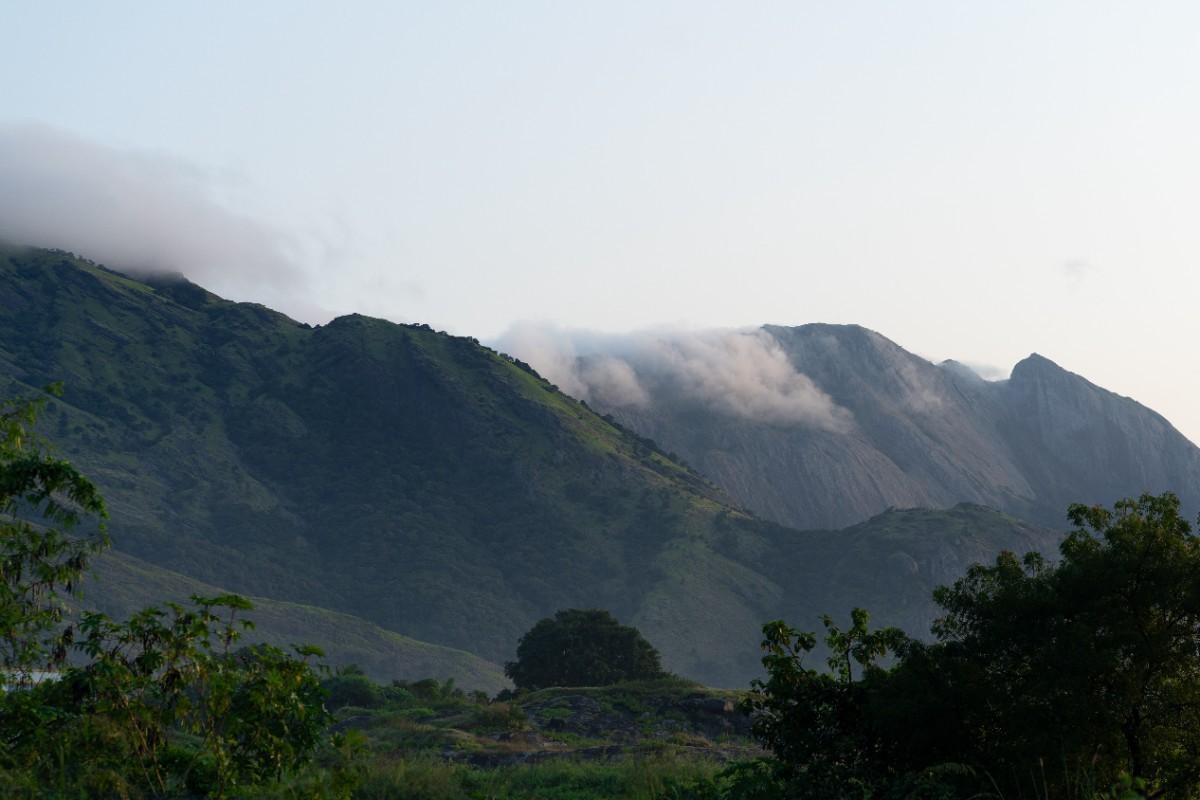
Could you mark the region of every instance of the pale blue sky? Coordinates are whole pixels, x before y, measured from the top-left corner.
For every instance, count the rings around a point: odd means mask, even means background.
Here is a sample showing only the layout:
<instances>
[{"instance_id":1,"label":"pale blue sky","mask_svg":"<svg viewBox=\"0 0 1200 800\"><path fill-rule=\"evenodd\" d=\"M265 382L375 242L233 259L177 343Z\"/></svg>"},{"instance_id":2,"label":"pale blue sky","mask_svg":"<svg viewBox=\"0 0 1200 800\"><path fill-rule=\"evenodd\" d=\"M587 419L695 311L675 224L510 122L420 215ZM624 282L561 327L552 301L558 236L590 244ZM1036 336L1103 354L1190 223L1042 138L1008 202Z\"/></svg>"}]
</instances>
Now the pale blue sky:
<instances>
[{"instance_id":1,"label":"pale blue sky","mask_svg":"<svg viewBox=\"0 0 1200 800\"><path fill-rule=\"evenodd\" d=\"M198 205L219 203L227 217L179 234L184 270L228 296L267 302L309 319L354 310L490 338L518 319L613 331L660 324L720 326L821 321L861 323L922 354L1007 367L1033 350L1159 410L1195 440L1200 439L1200 321L1200 223L1200 4L1179 2L578 3L0 2L0 126L38 124L0 143L9 148L9 197L21 200L54 153L76 152L80 180L132 186L162 166L187 202L144 193L159 254ZM108 229L136 252L137 228L114 217L75 232L87 204L53 221L72 242L92 242L106 260L125 253L101 234ZM31 140L59 141L67 142L30 157ZM221 234L232 215L241 216L237 236ZM252 223L270 234L245 238Z\"/></svg>"}]
</instances>

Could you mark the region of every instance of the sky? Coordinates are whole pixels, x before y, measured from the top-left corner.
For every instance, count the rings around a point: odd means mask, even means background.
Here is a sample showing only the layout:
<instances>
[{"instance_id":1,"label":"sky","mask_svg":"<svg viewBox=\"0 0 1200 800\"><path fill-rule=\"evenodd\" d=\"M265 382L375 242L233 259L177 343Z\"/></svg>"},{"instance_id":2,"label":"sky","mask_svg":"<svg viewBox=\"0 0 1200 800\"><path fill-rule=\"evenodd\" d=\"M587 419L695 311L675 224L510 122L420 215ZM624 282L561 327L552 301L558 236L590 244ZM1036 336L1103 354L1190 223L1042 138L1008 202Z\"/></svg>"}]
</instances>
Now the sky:
<instances>
[{"instance_id":1,"label":"sky","mask_svg":"<svg viewBox=\"0 0 1200 800\"><path fill-rule=\"evenodd\" d=\"M861 324L932 360L954 357L999 377L1032 351L1161 412L1194 441L1200 441L1200 320L1200 197L1200 5L1186 2L828 3L587 2L503 3L298 2L28 3L0 0L0 235L86 254L116 268L177 270L230 298L264 302L315 324L351 310L494 340L518 322L610 333L650 328L707 329L821 321Z\"/></svg>"}]
</instances>

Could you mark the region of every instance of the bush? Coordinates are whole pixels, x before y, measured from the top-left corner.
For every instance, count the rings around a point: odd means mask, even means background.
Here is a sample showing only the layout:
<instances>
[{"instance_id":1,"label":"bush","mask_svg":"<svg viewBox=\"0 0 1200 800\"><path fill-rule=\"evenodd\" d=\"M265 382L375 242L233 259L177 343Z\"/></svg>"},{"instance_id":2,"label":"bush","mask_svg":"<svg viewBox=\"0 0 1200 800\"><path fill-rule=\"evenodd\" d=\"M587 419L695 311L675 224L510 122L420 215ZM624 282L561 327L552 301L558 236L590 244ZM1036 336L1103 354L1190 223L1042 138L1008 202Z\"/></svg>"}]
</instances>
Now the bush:
<instances>
[{"instance_id":1,"label":"bush","mask_svg":"<svg viewBox=\"0 0 1200 800\"><path fill-rule=\"evenodd\" d=\"M384 690L364 675L342 673L326 680L321 684L327 693L326 706L331 712L347 706L351 706L370 709L378 708L384 704L385 700Z\"/></svg>"},{"instance_id":2,"label":"bush","mask_svg":"<svg viewBox=\"0 0 1200 800\"><path fill-rule=\"evenodd\" d=\"M527 719L525 713L521 707L512 703L498 702L477 707L474 713L474 726L480 730L492 732L505 732L522 730L527 727Z\"/></svg>"}]
</instances>

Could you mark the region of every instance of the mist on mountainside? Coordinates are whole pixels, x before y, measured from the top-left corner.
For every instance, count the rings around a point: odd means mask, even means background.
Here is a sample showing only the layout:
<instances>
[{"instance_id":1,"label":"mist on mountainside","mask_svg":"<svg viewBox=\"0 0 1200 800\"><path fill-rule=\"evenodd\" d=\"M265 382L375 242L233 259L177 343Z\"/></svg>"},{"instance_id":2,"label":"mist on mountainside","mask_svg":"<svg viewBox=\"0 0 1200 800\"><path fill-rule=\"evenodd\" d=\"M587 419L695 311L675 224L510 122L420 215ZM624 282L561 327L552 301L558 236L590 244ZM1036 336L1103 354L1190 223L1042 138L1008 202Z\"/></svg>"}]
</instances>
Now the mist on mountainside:
<instances>
[{"instance_id":1,"label":"mist on mountainside","mask_svg":"<svg viewBox=\"0 0 1200 800\"><path fill-rule=\"evenodd\" d=\"M771 424L805 426L833 432L845 432L853 428L854 418L789 362L786 354L770 335L760 330L657 331L622 335L600 335L529 324L514 326L494 343L499 350L526 361L567 393L606 409L648 410L663 404L690 405L723 415Z\"/></svg>"},{"instance_id":2,"label":"mist on mountainside","mask_svg":"<svg viewBox=\"0 0 1200 800\"><path fill-rule=\"evenodd\" d=\"M294 245L284 233L222 207L217 197L222 179L189 163L168 156L102 146L46 126L34 125L0 125L0 238L16 244L72 250L134 274L182 273L200 284L242 273L255 283L280 284L297 279L288 255Z\"/></svg>"}]
</instances>

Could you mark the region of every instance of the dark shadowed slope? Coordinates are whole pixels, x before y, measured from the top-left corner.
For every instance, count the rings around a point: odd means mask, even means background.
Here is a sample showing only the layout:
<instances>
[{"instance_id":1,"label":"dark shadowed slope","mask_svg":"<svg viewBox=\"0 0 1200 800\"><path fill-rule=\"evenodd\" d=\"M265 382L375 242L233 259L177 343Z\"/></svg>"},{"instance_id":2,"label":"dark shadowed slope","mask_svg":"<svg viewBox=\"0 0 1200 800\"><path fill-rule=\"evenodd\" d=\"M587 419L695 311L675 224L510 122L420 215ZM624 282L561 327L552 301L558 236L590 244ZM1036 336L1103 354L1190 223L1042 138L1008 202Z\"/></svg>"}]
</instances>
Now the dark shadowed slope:
<instances>
[{"instance_id":1,"label":"dark shadowed slope","mask_svg":"<svg viewBox=\"0 0 1200 800\"><path fill-rule=\"evenodd\" d=\"M244 632L243 644L266 642L289 650L295 645L316 644L324 650L320 662L332 667L356 664L376 680L387 683L394 679L452 678L460 688L494 693L510 685L500 666L467 652L416 641L352 616L314 606L253 597L254 609L244 615L254 623L253 629ZM96 559L92 573L84 582L81 605L121 620L139 609L169 601L186 604L193 595L212 597L223 594L223 590L119 552L109 552Z\"/></svg>"},{"instance_id":2,"label":"dark shadowed slope","mask_svg":"<svg viewBox=\"0 0 1200 800\"><path fill-rule=\"evenodd\" d=\"M872 613L872 625L895 625L915 636L927 637L938 610L930 600L934 588L954 582L974 563L991 563L1002 549L1020 554L1035 551L1054 559L1061 534L981 506L963 503L946 510L913 509L888 511L849 528L830 531L806 531L780 535L770 574L789 589L783 601L784 617L802 627L820 630L820 615L830 613L844 625L853 607L864 607Z\"/></svg>"}]
</instances>

